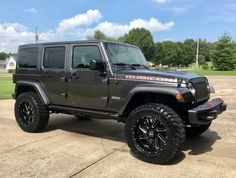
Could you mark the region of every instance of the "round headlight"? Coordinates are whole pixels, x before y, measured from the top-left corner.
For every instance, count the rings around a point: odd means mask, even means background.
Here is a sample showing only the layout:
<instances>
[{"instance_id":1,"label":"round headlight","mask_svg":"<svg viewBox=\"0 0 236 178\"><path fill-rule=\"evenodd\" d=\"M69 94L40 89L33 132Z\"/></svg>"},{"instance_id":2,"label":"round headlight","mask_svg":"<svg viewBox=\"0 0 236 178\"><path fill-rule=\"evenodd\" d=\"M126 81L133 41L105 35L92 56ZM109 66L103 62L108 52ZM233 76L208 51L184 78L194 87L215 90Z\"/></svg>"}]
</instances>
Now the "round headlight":
<instances>
[{"instance_id":1,"label":"round headlight","mask_svg":"<svg viewBox=\"0 0 236 178\"><path fill-rule=\"evenodd\" d=\"M191 83L189 83L188 86L189 91L194 95L195 95L195 89Z\"/></svg>"}]
</instances>

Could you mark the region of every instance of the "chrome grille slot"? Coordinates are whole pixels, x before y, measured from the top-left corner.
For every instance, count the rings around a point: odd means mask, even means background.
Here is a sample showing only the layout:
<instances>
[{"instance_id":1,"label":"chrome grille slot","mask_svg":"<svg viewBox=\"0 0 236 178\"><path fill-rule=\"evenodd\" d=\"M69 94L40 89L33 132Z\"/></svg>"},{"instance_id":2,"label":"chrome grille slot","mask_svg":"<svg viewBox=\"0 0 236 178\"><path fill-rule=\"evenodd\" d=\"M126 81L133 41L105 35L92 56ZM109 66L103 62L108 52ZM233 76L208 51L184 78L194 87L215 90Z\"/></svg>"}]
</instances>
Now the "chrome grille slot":
<instances>
[{"instance_id":1,"label":"chrome grille slot","mask_svg":"<svg viewBox=\"0 0 236 178\"><path fill-rule=\"evenodd\" d=\"M201 78L199 79L195 79L190 82L192 83L194 88L195 88L195 96L196 102L201 102L209 99L210 95L210 94L209 90L207 86L207 82L205 78Z\"/></svg>"}]
</instances>

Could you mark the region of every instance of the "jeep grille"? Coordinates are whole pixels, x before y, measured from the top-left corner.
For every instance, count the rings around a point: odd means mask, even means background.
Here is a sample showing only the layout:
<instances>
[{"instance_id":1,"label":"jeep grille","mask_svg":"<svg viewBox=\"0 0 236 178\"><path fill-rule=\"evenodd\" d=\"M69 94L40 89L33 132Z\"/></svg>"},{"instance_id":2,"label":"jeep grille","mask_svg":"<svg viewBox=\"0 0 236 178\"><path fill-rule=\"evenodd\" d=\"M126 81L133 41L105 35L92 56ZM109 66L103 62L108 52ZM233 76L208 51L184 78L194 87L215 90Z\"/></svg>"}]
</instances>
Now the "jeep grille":
<instances>
[{"instance_id":1,"label":"jeep grille","mask_svg":"<svg viewBox=\"0 0 236 178\"><path fill-rule=\"evenodd\" d=\"M195 88L195 98L196 102L201 102L209 99L210 95L210 93L208 87L207 80L204 78L197 78L199 79L195 79L190 82L192 83L194 88Z\"/></svg>"}]
</instances>

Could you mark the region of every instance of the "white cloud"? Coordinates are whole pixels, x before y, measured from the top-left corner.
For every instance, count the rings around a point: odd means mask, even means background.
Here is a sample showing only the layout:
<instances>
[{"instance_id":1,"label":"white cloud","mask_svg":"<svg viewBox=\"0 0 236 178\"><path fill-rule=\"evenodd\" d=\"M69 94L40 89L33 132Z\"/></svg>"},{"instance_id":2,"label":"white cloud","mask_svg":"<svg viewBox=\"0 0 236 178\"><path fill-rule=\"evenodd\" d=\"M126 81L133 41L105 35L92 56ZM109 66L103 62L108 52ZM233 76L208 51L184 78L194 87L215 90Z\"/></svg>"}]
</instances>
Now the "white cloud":
<instances>
[{"instance_id":1,"label":"white cloud","mask_svg":"<svg viewBox=\"0 0 236 178\"><path fill-rule=\"evenodd\" d=\"M39 42L54 41L68 40L79 39L86 39L87 36L92 36L97 29L112 37L119 37L123 35L133 28L145 28L149 30L153 33L158 31L162 31L171 30L175 23L172 21L164 23L153 17L147 20L139 18L133 20L126 24L122 24L111 22L106 21L98 22L103 18L99 10L95 9L96 10L89 10L85 13L75 15L74 17L62 20L55 29L51 29L45 32L39 33ZM28 43L34 43L34 30L30 32L27 27L21 24L17 23L5 23L0 25L0 51L12 52L16 52L18 45Z\"/></svg>"},{"instance_id":2,"label":"white cloud","mask_svg":"<svg viewBox=\"0 0 236 178\"><path fill-rule=\"evenodd\" d=\"M18 45L26 43L30 43L33 41L34 33L30 32L28 32L27 27L21 24L17 23L6 23L4 24L0 24L0 40L1 38L0 45L0 51L11 52L16 52Z\"/></svg>"},{"instance_id":3,"label":"white cloud","mask_svg":"<svg viewBox=\"0 0 236 178\"><path fill-rule=\"evenodd\" d=\"M25 9L25 12L32 13L37 13L39 11L37 9L32 7L33 8Z\"/></svg>"},{"instance_id":4,"label":"white cloud","mask_svg":"<svg viewBox=\"0 0 236 178\"><path fill-rule=\"evenodd\" d=\"M141 19L135 19L134 21L130 22L130 29L140 27L146 28L152 32L167 30L173 29L171 28L174 26L174 22L172 21L171 21L167 23L161 23L158 19L152 18L151 17L148 21Z\"/></svg>"},{"instance_id":5,"label":"white cloud","mask_svg":"<svg viewBox=\"0 0 236 178\"><path fill-rule=\"evenodd\" d=\"M94 28L93 33L95 30L99 30L101 31L109 36L116 37L118 37L122 35L127 32L128 32L129 28L129 25L124 25L110 22L104 21L106 22L103 22L99 24L98 25L98 26Z\"/></svg>"},{"instance_id":6,"label":"white cloud","mask_svg":"<svg viewBox=\"0 0 236 178\"><path fill-rule=\"evenodd\" d=\"M151 0L154 2L159 4L163 4L171 2L171 0Z\"/></svg>"},{"instance_id":7,"label":"white cloud","mask_svg":"<svg viewBox=\"0 0 236 178\"><path fill-rule=\"evenodd\" d=\"M99 10L95 9L96 10L91 10L91 9L86 12L87 13L79 14L78 14L71 18L62 20L59 24L59 27L57 29L58 32L63 32L67 30L74 29L72 28L78 27L84 25L89 25L93 23L98 22L102 17L102 16Z\"/></svg>"},{"instance_id":8,"label":"white cloud","mask_svg":"<svg viewBox=\"0 0 236 178\"><path fill-rule=\"evenodd\" d=\"M149 20L140 19L140 18L132 21L127 24L120 24L109 22L106 21L99 24L94 28L92 29L87 29L83 35L86 37L85 35L93 35L93 34L95 30L99 30L108 35L109 36L114 37L116 38L121 36L128 32L130 30L134 28L145 28L149 30L153 33L154 32L160 31L171 30L174 25L174 22L172 21L166 23L162 23L158 20L154 18L150 18Z\"/></svg>"}]
</instances>

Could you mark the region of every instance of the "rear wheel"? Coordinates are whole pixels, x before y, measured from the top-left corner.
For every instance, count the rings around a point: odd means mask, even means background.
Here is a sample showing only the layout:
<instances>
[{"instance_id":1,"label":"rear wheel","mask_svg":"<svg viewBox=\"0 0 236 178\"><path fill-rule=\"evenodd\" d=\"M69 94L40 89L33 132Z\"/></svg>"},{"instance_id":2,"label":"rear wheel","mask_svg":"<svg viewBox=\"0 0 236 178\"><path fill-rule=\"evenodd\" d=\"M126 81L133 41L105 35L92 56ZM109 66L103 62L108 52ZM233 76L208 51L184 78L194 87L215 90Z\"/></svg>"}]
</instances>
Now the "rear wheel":
<instances>
[{"instance_id":1,"label":"rear wheel","mask_svg":"<svg viewBox=\"0 0 236 178\"><path fill-rule=\"evenodd\" d=\"M27 132L39 132L43 130L46 126L48 122L49 118L49 113L47 109L37 94L33 92L25 92L27 93L23 93L18 96L15 105L15 117L18 124L21 128L23 130Z\"/></svg>"},{"instance_id":2,"label":"rear wheel","mask_svg":"<svg viewBox=\"0 0 236 178\"><path fill-rule=\"evenodd\" d=\"M186 135L190 137L196 137L202 134L210 127L211 123L207 124L206 124L198 126L187 127L186 130Z\"/></svg>"},{"instance_id":3,"label":"rear wheel","mask_svg":"<svg viewBox=\"0 0 236 178\"><path fill-rule=\"evenodd\" d=\"M126 123L125 128L128 145L136 157L146 162L163 164L169 162L174 158L180 147L181 143L183 143L185 139L185 132L184 125L182 121L175 111L168 107L160 104L145 104L133 110L128 117Z\"/></svg>"}]
</instances>

